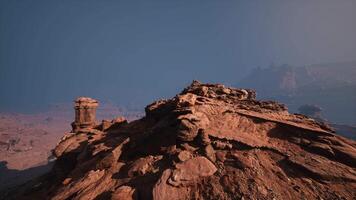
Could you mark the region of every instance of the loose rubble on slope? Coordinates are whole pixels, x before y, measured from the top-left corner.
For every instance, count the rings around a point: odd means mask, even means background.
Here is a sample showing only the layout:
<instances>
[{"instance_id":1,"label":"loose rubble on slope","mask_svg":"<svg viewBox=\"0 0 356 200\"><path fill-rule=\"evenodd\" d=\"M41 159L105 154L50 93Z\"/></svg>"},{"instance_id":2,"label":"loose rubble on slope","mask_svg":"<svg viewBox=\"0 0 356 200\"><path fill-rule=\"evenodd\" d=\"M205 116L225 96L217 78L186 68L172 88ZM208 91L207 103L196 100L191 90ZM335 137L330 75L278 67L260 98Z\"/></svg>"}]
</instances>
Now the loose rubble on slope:
<instances>
[{"instance_id":1,"label":"loose rubble on slope","mask_svg":"<svg viewBox=\"0 0 356 200\"><path fill-rule=\"evenodd\" d=\"M51 173L19 189L13 199L49 199L58 200L81 199L152 199L156 200L193 199L342 199L354 199L356 195L356 143L334 134L328 126L301 115L289 114L285 106L272 101L257 101L255 92L251 90L230 88L219 84L203 84L195 80L192 84L172 99L157 101L146 107L146 117L129 123L122 118L83 128L77 122L73 133L66 134L54 150L54 155L58 158ZM84 118L89 121L94 118Z\"/></svg>"}]
</instances>

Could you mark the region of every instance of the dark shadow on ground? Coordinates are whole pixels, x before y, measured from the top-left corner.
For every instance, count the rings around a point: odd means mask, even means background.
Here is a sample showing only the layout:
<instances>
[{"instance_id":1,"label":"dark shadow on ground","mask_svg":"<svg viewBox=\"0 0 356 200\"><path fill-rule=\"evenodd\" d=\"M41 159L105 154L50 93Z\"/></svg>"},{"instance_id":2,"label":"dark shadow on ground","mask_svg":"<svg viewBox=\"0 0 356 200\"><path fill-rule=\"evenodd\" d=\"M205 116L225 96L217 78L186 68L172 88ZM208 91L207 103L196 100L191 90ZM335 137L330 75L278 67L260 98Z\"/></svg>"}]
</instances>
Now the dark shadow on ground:
<instances>
[{"instance_id":1,"label":"dark shadow on ground","mask_svg":"<svg viewBox=\"0 0 356 200\"><path fill-rule=\"evenodd\" d=\"M9 169L7 167L7 162L5 161L0 161L0 199L14 187L24 183L34 178L42 175L50 171L50 170L53 166L54 162L49 162L43 165L23 170L19 170Z\"/></svg>"}]
</instances>

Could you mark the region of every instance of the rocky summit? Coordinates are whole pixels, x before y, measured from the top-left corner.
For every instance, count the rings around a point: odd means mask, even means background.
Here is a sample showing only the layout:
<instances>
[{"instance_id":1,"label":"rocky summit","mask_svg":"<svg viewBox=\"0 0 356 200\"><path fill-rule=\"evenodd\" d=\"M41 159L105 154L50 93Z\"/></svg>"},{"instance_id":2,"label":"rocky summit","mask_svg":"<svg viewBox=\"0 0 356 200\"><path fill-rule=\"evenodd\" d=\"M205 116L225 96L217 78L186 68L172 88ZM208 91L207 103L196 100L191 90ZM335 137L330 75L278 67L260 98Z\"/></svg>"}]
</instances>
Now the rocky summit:
<instances>
[{"instance_id":1,"label":"rocky summit","mask_svg":"<svg viewBox=\"0 0 356 200\"><path fill-rule=\"evenodd\" d=\"M356 142L334 134L333 130L326 125L302 115L290 114L285 106L276 102L255 100L256 94L253 90L232 88L219 84L205 84L195 81L174 98L154 102L145 108L146 116L130 123L123 118L105 121L101 124L92 124L94 108L77 106L76 121L72 132L65 135L53 151L56 158L55 165L50 173L26 184L7 196L8 199L47 199L60 200L79 199L83 200L96 199L128 200L149 199L159 200L212 199L320 199L354 199L356 195ZM82 121L87 124L84 129L81 125Z\"/></svg>"}]
</instances>

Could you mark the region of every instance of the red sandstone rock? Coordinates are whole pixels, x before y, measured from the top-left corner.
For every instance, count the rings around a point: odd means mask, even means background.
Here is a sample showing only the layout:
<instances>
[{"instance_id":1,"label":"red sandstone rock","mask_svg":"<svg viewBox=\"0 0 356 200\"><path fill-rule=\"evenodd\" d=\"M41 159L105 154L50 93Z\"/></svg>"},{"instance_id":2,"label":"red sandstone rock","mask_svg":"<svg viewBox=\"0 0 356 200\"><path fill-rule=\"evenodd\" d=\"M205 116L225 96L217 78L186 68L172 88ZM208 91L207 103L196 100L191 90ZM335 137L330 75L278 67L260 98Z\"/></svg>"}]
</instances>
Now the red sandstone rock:
<instances>
[{"instance_id":1,"label":"red sandstone rock","mask_svg":"<svg viewBox=\"0 0 356 200\"><path fill-rule=\"evenodd\" d=\"M142 158L140 158L133 162L129 167L128 175L129 177L142 176L148 173L153 173L156 171L158 171L157 166L156 168L155 163L163 158L163 156L159 156L155 157L150 155L150 156Z\"/></svg>"},{"instance_id":2,"label":"red sandstone rock","mask_svg":"<svg viewBox=\"0 0 356 200\"><path fill-rule=\"evenodd\" d=\"M88 128L93 128L95 125L96 109L98 105L98 101L88 97L80 97L76 99L75 104L75 120L72 124L73 130L73 132L77 132L84 131Z\"/></svg>"},{"instance_id":3,"label":"red sandstone rock","mask_svg":"<svg viewBox=\"0 0 356 200\"><path fill-rule=\"evenodd\" d=\"M111 197L111 200L133 200L137 199L135 191L136 190L128 186L122 186L113 192L113 193Z\"/></svg>"},{"instance_id":4,"label":"red sandstone rock","mask_svg":"<svg viewBox=\"0 0 356 200\"><path fill-rule=\"evenodd\" d=\"M176 165L176 169L172 171L172 176L168 179L168 183L174 186L186 185L197 180L202 177L207 177L213 175L216 171L217 170L213 163L210 162L207 158L200 156L188 160L183 162Z\"/></svg>"},{"instance_id":5,"label":"red sandstone rock","mask_svg":"<svg viewBox=\"0 0 356 200\"><path fill-rule=\"evenodd\" d=\"M356 142L336 135L331 129L304 116L289 114L285 106L271 101L256 101L254 91L231 88L219 85L194 83L174 98L155 102L146 108L146 116L139 120L113 127L104 132L91 130L80 134L73 134L61 141L54 151L58 157L51 176L40 179L41 184L38 188L24 187L26 194L18 192L16 199L30 197L60 199L135 199L243 199L353 199L356 195Z\"/></svg>"},{"instance_id":6,"label":"red sandstone rock","mask_svg":"<svg viewBox=\"0 0 356 200\"><path fill-rule=\"evenodd\" d=\"M187 160L192 158L192 156L193 156L191 152L186 150L181 151L178 155L179 162L180 161L182 161L183 162Z\"/></svg>"}]
</instances>

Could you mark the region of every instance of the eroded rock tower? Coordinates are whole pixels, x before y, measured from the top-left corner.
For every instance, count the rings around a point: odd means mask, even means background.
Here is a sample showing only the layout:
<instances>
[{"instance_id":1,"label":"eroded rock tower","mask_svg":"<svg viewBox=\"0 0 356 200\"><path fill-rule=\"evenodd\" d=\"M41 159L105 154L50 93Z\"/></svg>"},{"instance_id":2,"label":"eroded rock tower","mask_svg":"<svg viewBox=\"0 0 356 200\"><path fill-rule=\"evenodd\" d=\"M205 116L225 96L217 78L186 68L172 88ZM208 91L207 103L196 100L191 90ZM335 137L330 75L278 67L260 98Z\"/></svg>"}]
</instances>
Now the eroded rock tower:
<instances>
[{"instance_id":1,"label":"eroded rock tower","mask_svg":"<svg viewBox=\"0 0 356 200\"><path fill-rule=\"evenodd\" d=\"M96 121L96 109L99 105L97 100L87 97L80 97L75 100L75 104L74 108L75 110L75 120L72 124L72 131L76 133L87 129L94 128L96 124L95 119Z\"/></svg>"}]
</instances>

